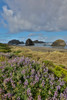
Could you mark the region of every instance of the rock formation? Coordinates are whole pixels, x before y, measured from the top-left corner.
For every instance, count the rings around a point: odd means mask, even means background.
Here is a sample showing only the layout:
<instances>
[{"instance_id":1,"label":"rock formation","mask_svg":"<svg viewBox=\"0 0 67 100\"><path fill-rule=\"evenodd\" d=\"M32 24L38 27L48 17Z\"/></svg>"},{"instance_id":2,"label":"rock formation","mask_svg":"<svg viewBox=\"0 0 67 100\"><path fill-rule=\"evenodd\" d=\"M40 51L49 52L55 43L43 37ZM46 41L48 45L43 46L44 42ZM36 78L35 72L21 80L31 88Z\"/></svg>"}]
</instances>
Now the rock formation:
<instances>
[{"instance_id":1,"label":"rock formation","mask_svg":"<svg viewBox=\"0 0 67 100\"><path fill-rule=\"evenodd\" d=\"M46 43L42 41L34 40L36 41L32 41L35 43Z\"/></svg>"},{"instance_id":2,"label":"rock formation","mask_svg":"<svg viewBox=\"0 0 67 100\"><path fill-rule=\"evenodd\" d=\"M54 41L51 46L66 46L66 44L64 40L59 39L55 41Z\"/></svg>"},{"instance_id":3,"label":"rock formation","mask_svg":"<svg viewBox=\"0 0 67 100\"><path fill-rule=\"evenodd\" d=\"M34 45L33 41L31 39L27 39L26 42L26 46L29 46Z\"/></svg>"},{"instance_id":4,"label":"rock formation","mask_svg":"<svg viewBox=\"0 0 67 100\"><path fill-rule=\"evenodd\" d=\"M13 39L15 40L11 40L7 43L10 45L14 45L23 44L25 42L19 42L21 41L17 40Z\"/></svg>"}]
</instances>

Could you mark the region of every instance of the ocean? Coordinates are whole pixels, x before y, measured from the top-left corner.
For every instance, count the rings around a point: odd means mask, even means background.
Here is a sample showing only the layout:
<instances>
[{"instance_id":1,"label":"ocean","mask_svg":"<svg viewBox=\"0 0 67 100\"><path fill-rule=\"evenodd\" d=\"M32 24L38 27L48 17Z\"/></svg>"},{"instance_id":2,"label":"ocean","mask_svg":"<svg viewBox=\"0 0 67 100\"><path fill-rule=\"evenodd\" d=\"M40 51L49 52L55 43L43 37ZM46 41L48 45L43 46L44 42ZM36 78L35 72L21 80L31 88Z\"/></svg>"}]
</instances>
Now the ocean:
<instances>
[{"instance_id":1,"label":"ocean","mask_svg":"<svg viewBox=\"0 0 67 100\"><path fill-rule=\"evenodd\" d=\"M61 46L57 46L59 47L55 46L54 47L50 45L52 44L50 43L46 45L44 44L46 43L35 43L34 46L37 47L45 47L54 48L63 49L67 49L67 44L65 47ZM18 44L21 46L25 46L25 44Z\"/></svg>"}]
</instances>

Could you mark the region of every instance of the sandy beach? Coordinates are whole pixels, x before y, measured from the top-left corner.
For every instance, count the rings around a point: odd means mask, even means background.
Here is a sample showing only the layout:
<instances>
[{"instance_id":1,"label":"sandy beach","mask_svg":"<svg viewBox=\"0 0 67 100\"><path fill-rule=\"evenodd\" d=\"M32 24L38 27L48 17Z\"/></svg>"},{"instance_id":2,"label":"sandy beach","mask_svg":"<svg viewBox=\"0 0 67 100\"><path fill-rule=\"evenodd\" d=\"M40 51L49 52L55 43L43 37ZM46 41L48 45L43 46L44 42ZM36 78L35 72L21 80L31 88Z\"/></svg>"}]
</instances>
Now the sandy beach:
<instances>
[{"instance_id":1,"label":"sandy beach","mask_svg":"<svg viewBox=\"0 0 67 100\"><path fill-rule=\"evenodd\" d=\"M67 52L67 49L63 49L55 48L44 47L40 47L30 46L25 46L24 47L32 50L33 51L47 52L51 52L56 51L63 52Z\"/></svg>"}]
</instances>

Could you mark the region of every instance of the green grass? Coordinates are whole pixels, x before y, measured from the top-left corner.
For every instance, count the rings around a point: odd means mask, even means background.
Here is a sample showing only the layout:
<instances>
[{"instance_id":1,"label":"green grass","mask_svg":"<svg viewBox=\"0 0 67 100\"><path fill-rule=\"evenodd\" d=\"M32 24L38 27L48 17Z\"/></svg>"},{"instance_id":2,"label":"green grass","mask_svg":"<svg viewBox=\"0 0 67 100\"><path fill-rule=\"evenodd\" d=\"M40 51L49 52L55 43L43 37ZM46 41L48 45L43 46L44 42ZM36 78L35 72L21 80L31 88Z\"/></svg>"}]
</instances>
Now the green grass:
<instances>
[{"instance_id":1,"label":"green grass","mask_svg":"<svg viewBox=\"0 0 67 100\"><path fill-rule=\"evenodd\" d=\"M53 72L56 76L60 78L60 77L64 79L64 82L65 80L67 84L67 70L63 68L65 67L62 65L56 65L52 63L54 62L50 61L46 60L48 61L43 61L44 64L46 64L44 65L48 67L50 72Z\"/></svg>"},{"instance_id":2,"label":"green grass","mask_svg":"<svg viewBox=\"0 0 67 100\"><path fill-rule=\"evenodd\" d=\"M11 51L10 47L8 46L10 45L0 43L0 52L2 52L6 53Z\"/></svg>"}]
</instances>

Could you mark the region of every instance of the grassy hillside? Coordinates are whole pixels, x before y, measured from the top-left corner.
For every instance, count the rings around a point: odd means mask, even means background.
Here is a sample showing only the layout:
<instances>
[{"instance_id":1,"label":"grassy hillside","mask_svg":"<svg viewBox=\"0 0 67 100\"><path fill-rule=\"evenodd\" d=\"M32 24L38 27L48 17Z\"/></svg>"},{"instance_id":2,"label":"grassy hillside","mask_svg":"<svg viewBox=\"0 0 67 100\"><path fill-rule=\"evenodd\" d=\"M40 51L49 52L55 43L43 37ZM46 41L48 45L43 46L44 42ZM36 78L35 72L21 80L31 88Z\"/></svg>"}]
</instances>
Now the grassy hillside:
<instances>
[{"instance_id":1,"label":"grassy hillside","mask_svg":"<svg viewBox=\"0 0 67 100\"><path fill-rule=\"evenodd\" d=\"M6 44L4 44L0 43L0 52L5 52L3 53L10 52L11 51L9 46Z\"/></svg>"},{"instance_id":2,"label":"grassy hillside","mask_svg":"<svg viewBox=\"0 0 67 100\"><path fill-rule=\"evenodd\" d=\"M18 47L12 46L12 49L11 49L13 53L20 56L24 55L25 57L29 57L37 61L40 61L41 62L45 60L51 61L57 65L65 65L63 66L67 67L67 52L63 52L55 51L55 50L51 52L48 52L48 49L47 52L43 52L39 51L35 50L37 51L31 51L33 50L23 47Z\"/></svg>"},{"instance_id":3,"label":"grassy hillside","mask_svg":"<svg viewBox=\"0 0 67 100\"><path fill-rule=\"evenodd\" d=\"M0 58L0 100L34 100L32 99L37 100L66 100L67 90L67 52L60 52L56 51L52 52L47 52L33 51L30 49L22 47L12 46L8 47L10 46L2 44L1 45L0 51L1 49ZM4 52L6 53L1 53ZM6 51L8 52L5 52ZM12 52L9 52L10 51Z\"/></svg>"}]
</instances>

